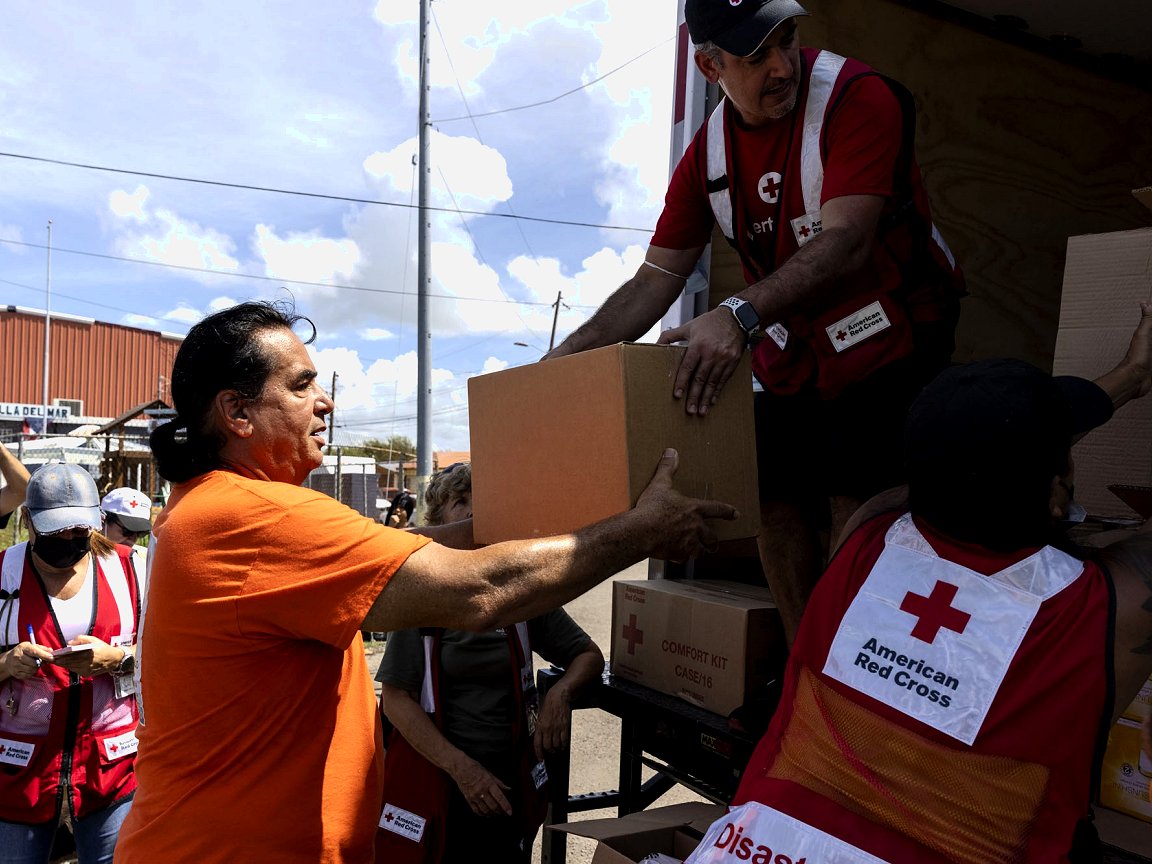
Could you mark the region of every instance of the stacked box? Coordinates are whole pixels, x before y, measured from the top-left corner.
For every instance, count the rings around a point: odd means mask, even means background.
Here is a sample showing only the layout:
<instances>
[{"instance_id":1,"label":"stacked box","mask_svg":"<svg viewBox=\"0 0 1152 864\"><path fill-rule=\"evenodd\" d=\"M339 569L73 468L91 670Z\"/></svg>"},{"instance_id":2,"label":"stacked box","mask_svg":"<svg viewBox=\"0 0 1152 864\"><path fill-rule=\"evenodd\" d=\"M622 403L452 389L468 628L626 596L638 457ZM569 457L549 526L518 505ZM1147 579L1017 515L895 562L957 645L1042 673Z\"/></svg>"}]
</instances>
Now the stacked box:
<instances>
[{"instance_id":1,"label":"stacked box","mask_svg":"<svg viewBox=\"0 0 1152 864\"><path fill-rule=\"evenodd\" d=\"M758 694L782 668L786 651L779 615L767 588L719 580L622 580L614 583L611 671L615 675L684 700L699 707L725 716Z\"/></svg>"}]
</instances>

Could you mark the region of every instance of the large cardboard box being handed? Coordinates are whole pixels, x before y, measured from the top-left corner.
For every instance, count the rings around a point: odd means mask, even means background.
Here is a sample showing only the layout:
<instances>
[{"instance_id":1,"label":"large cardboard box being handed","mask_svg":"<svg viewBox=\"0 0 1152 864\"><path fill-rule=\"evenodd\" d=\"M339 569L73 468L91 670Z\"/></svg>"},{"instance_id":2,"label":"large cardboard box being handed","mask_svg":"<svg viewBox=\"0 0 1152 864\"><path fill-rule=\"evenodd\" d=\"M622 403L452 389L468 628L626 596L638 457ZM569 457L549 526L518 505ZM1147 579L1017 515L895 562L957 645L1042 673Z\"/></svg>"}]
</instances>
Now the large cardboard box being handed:
<instances>
[{"instance_id":1,"label":"large cardboard box being handed","mask_svg":"<svg viewBox=\"0 0 1152 864\"><path fill-rule=\"evenodd\" d=\"M666 447L677 448L680 459L673 486L686 496L719 499L736 507L741 515L736 521L714 521L718 540L744 539L758 534L758 497L750 362L747 352L716 403L704 417L686 415L683 400L672 399L673 382L685 349L678 346L624 343L470 378L469 393L474 537L479 544L566 533L631 508L647 486Z\"/></svg>"}]
</instances>

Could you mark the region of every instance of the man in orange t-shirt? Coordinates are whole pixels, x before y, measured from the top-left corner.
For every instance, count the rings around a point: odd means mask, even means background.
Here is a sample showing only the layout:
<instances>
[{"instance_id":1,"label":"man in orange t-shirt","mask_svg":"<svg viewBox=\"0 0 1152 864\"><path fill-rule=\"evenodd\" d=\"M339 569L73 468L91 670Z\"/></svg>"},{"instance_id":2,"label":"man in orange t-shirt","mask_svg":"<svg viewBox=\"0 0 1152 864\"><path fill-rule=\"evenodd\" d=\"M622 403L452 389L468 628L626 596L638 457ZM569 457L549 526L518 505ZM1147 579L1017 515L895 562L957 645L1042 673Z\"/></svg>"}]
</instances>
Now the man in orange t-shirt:
<instances>
[{"instance_id":1,"label":"man in orange t-shirt","mask_svg":"<svg viewBox=\"0 0 1152 864\"><path fill-rule=\"evenodd\" d=\"M634 510L565 536L472 549L471 521L409 533L389 529L300 484L321 461L326 417L332 410L304 344L291 330L302 318L271 303L246 303L212 315L192 328L176 357L171 382L177 418L154 431L150 442L162 476L174 483L174 493L154 526L150 584L137 656L142 711L136 797L115 852L118 864L167 864L250 861L350 864L369 863L380 805L381 731L359 633L432 626L485 631L551 610L637 560L650 556L676 560L700 553L716 536L705 520L736 515L729 505L683 498L670 487L677 456L668 450Z\"/></svg>"}]
</instances>

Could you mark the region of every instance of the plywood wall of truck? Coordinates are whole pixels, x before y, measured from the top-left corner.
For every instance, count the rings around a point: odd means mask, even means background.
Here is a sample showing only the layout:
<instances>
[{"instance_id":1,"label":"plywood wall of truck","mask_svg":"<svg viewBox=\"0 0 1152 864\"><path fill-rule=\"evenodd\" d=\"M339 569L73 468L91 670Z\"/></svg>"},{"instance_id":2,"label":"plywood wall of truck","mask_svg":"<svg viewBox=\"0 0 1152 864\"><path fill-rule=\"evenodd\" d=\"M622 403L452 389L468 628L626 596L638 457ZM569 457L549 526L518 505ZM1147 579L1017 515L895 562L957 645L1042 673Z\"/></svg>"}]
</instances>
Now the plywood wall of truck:
<instances>
[{"instance_id":1,"label":"plywood wall of truck","mask_svg":"<svg viewBox=\"0 0 1152 864\"><path fill-rule=\"evenodd\" d=\"M1059 61L884 0L804 0L812 16L801 23L802 42L859 58L908 85L918 102L918 152L940 227L966 270L971 294L964 302L955 360L962 361L1000 355L1015 356L1050 368L1056 335L1067 237L1152 225L1152 215L1131 196L1130 189L1152 184L1152 93L1063 64ZM722 239L714 243L712 305L743 285L736 259Z\"/></svg>"}]
</instances>

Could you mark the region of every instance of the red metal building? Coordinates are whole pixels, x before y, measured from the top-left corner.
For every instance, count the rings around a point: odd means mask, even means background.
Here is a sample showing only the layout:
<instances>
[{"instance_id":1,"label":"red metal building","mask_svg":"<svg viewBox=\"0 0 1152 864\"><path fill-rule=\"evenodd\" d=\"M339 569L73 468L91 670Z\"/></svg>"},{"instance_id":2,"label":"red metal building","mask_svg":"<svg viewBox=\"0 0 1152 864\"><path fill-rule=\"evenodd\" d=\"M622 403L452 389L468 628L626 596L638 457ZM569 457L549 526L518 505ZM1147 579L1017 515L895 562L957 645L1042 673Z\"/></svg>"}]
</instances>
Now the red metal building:
<instances>
[{"instance_id":1,"label":"red metal building","mask_svg":"<svg viewBox=\"0 0 1152 864\"><path fill-rule=\"evenodd\" d=\"M55 400L72 400L82 404L70 406L74 417L113 418L142 403L159 398L170 403L168 384L175 356L183 336L100 322L90 318L52 313L50 326L49 405ZM39 404L43 403L44 337L45 311L9 305L0 309L0 402Z\"/></svg>"}]
</instances>

